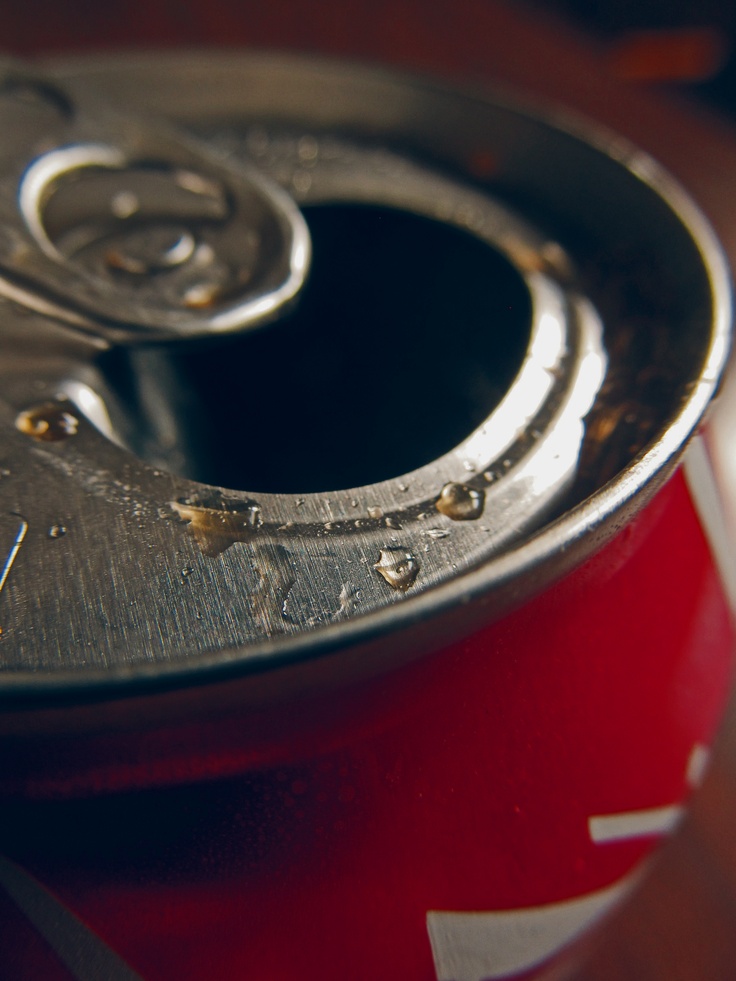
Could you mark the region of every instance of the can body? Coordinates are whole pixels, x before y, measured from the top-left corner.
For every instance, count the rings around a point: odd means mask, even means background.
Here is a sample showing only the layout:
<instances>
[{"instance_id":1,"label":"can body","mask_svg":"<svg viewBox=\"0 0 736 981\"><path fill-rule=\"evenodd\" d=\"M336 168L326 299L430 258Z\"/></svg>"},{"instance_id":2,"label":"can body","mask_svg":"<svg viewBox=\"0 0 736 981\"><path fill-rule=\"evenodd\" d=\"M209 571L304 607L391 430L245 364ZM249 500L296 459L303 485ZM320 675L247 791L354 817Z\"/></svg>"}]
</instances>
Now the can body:
<instances>
[{"instance_id":1,"label":"can body","mask_svg":"<svg viewBox=\"0 0 736 981\"><path fill-rule=\"evenodd\" d=\"M635 520L583 567L500 621L421 662L344 695L339 720L318 703L308 708L299 742L286 730L281 759L224 780L247 756L266 758L257 741L239 746L234 724L217 747L196 729L169 734L169 754L158 770L89 766L88 785L128 786L124 794L93 800L38 800L10 806L12 854L145 979L225 977L288 978L481 979L533 974L626 892L634 869L680 818L681 805L700 777L732 672L733 630L725 588L685 476L695 465L691 457ZM17 978L68 976L38 936L18 942L18 911L8 910L0 942ZM39 796L62 796L72 790L52 753L50 769L29 790ZM133 790L136 785L179 778L187 769L221 779L185 788ZM41 852L35 843L40 825L44 828ZM104 853L89 842L104 839Z\"/></svg>"}]
</instances>

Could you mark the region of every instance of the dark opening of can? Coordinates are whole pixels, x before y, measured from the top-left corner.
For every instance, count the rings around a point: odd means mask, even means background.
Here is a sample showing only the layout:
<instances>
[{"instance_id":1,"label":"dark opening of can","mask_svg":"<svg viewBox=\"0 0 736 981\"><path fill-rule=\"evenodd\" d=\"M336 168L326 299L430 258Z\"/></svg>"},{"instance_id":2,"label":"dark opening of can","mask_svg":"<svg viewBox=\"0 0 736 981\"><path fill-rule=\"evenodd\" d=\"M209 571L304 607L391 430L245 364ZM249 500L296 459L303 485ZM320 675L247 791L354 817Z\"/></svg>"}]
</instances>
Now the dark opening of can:
<instances>
[{"instance_id":1,"label":"dark opening of can","mask_svg":"<svg viewBox=\"0 0 736 981\"><path fill-rule=\"evenodd\" d=\"M467 232L414 214L386 208L331 204L304 209L313 240L313 269L299 302L287 318L262 330L203 346L198 344L113 353L103 365L110 386L133 411L127 442L136 453L158 466L207 483L262 492L309 493L364 485L408 473L449 451L480 425L502 398L519 369L530 337L531 301L523 279L502 255Z\"/></svg>"}]
</instances>

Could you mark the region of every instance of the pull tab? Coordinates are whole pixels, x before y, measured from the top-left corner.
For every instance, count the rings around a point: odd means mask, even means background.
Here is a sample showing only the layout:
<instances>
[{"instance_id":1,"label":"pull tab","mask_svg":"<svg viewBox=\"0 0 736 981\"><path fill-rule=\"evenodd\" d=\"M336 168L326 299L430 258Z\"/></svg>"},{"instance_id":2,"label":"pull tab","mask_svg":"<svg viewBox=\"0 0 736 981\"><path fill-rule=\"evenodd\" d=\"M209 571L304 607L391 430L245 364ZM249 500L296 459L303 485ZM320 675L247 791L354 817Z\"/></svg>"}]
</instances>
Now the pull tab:
<instances>
[{"instance_id":1,"label":"pull tab","mask_svg":"<svg viewBox=\"0 0 736 981\"><path fill-rule=\"evenodd\" d=\"M308 230L298 207L283 190L253 169L218 157L158 121L146 121L96 101L83 86L50 83L9 61L0 65L0 294L118 344L247 330L274 318L298 293L308 272L311 250Z\"/></svg>"}]
</instances>

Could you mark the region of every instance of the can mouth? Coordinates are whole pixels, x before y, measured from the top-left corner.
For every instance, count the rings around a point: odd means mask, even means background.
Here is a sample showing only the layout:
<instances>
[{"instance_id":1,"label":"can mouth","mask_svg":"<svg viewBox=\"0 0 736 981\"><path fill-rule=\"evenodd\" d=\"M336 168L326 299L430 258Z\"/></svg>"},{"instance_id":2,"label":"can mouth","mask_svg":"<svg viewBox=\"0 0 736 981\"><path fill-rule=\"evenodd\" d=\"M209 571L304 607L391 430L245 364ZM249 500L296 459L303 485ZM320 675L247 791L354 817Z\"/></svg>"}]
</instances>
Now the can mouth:
<instances>
[{"instance_id":1,"label":"can mouth","mask_svg":"<svg viewBox=\"0 0 736 981\"><path fill-rule=\"evenodd\" d=\"M259 493L308 494L370 485L415 471L451 451L480 425L505 396L519 370L529 341L532 300L522 276L502 254L474 235L449 224L395 208L339 203L304 208L314 251L310 278L294 309L268 329L203 346L176 343L154 349L117 348L102 359L102 372L116 404L126 409L117 426L120 437L137 455L154 466L206 484Z\"/></svg>"},{"instance_id":2,"label":"can mouth","mask_svg":"<svg viewBox=\"0 0 736 981\"><path fill-rule=\"evenodd\" d=\"M663 479L706 406L725 358L728 290L722 258L709 230L687 198L645 157L607 137L582 138L511 107L376 73L304 61L261 57L222 69L242 74L242 110L228 102L215 123L189 118L190 125L219 152L254 163L293 194L311 226L315 266L300 307L259 334L210 348L157 347L108 353L78 373L55 365L33 378L36 407L51 404L77 422L73 437L44 443L20 378L8 383L6 468L26 482L23 509L7 506L0 530L11 552L25 524L16 555L44 553L44 574L64 583L83 560L94 572L94 604L83 582L31 618L34 571L15 559L0 602L14 592L14 612L4 622L5 690L64 693L80 686L123 685L248 672L382 637L383 652L405 644L420 621L451 624L441 630L468 630L554 579L599 546ZM129 79L127 97L167 101L159 65L90 69L93 78ZM192 111L178 89L170 95L172 116ZM113 529L115 548L100 538L100 528ZM18 501L18 484L4 478L3 487ZM49 528L65 529L48 544ZM216 57L206 67L218 79ZM343 247L353 235L358 251Z\"/></svg>"}]
</instances>

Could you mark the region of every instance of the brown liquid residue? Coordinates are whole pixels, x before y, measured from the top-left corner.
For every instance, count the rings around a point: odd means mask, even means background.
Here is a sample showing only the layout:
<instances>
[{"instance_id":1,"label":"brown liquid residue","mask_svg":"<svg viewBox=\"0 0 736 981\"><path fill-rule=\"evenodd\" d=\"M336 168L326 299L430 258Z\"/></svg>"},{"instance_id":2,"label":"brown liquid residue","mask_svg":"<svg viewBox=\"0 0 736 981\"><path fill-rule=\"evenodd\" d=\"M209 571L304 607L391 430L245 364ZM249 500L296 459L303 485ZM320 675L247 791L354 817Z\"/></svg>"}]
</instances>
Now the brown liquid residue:
<instances>
[{"instance_id":1,"label":"brown liquid residue","mask_svg":"<svg viewBox=\"0 0 736 981\"><path fill-rule=\"evenodd\" d=\"M15 424L19 431L39 441L52 442L62 441L77 434L79 421L62 403L47 402L24 411L16 417Z\"/></svg>"},{"instance_id":2,"label":"brown liquid residue","mask_svg":"<svg viewBox=\"0 0 736 981\"><path fill-rule=\"evenodd\" d=\"M261 524L260 507L253 502L248 502L233 510L228 510L174 501L170 504L187 525L188 530L205 556L216 557L236 542L248 542Z\"/></svg>"}]
</instances>

